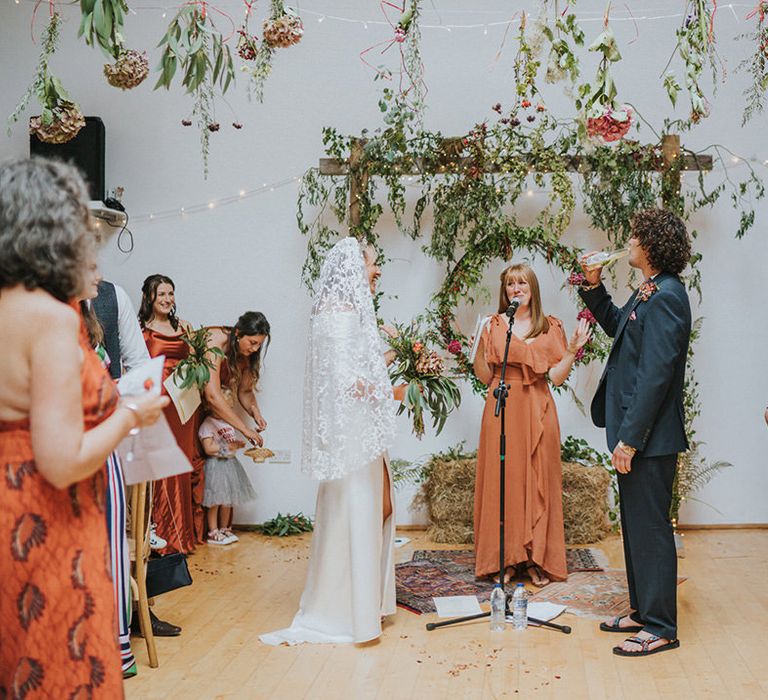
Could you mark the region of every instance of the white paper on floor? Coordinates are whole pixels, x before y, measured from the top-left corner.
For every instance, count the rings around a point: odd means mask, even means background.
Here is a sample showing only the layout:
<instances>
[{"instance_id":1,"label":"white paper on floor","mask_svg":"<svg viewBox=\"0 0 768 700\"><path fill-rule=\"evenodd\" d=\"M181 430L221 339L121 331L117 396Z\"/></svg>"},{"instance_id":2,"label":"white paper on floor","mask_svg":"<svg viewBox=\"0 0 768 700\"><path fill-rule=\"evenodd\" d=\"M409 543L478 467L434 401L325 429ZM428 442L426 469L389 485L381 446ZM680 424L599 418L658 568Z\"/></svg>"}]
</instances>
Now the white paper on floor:
<instances>
[{"instance_id":1,"label":"white paper on floor","mask_svg":"<svg viewBox=\"0 0 768 700\"><path fill-rule=\"evenodd\" d=\"M529 602L527 608L528 616L534 618L544 621L550 621L554 619L564 612L567 606L554 604L549 602ZM511 622L513 619L512 615L508 615L507 620Z\"/></svg>"},{"instance_id":2,"label":"white paper on floor","mask_svg":"<svg viewBox=\"0 0 768 700\"><path fill-rule=\"evenodd\" d=\"M455 617L464 616L482 613L477 597L470 595L465 596L433 597L438 617Z\"/></svg>"},{"instance_id":3,"label":"white paper on floor","mask_svg":"<svg viewBox=\"0 0 768 700\"><path fill-rule=\"evenodd\" d=\"M402 536L397 536L394 540L394 546L397 547L401 547L411 541L411 538L406 537Z\"/></svg>"}]
</instances>

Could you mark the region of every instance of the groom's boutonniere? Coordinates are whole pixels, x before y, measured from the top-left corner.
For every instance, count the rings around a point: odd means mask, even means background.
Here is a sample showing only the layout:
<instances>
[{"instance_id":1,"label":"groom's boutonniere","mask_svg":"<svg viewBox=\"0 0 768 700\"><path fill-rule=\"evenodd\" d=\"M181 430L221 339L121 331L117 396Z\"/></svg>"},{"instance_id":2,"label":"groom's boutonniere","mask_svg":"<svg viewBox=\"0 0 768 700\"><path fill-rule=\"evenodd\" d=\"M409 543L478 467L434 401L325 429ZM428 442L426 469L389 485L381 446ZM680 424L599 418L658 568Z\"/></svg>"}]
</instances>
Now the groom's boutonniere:
<instances>
[{"instance_id":1,"label":"groom's boutonniere","mask_svg":"<svg viewBox=\"0 0 768 700\"><path fill-rule=\"evenodd\" d=\"M651 280L649 280L642 283L638 289L638 295L637 297L640 302L646 302L658 289L657 285Z\"/></svg>"}]
</instances>

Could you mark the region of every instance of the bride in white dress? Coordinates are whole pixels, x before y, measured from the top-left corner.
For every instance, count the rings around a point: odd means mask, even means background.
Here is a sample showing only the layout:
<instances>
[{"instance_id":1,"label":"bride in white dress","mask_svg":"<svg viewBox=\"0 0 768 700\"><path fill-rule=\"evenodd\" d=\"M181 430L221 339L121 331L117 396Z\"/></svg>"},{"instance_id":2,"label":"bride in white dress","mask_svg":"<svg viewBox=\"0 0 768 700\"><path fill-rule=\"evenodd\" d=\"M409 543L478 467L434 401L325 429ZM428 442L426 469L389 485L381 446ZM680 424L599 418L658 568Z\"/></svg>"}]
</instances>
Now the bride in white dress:
<instances>
[{"instance_id":1,"label":"bride in white dress","mask_svg":"<svg viewBox=\"0 0 768 700\"><path fill-rule=\"evenodd\" d=\"M302 470L320 481L308 573L299 608L290 627L260 636L265 644L330 643L361 643L381 636L381 617L395 613L393 493L386 452L394 440L396 407L385 363L391 360L379 335L372 297L379 272L372 250L362 250L356 238L347 238L338 242L329 252L321 271L311 315L305 381Z\"/></svg>"}]
</instances>

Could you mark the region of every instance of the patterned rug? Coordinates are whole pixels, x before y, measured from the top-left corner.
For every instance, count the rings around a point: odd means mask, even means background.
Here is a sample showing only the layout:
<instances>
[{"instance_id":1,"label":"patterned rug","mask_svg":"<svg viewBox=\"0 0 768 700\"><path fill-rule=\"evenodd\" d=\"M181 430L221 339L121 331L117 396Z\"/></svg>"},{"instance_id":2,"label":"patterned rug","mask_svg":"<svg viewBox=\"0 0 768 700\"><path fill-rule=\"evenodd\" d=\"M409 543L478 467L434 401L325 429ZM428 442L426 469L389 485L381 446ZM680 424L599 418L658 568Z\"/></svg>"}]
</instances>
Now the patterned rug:
<instances>
[{"instance_id":1,"label":"patterned rug","mask_svg":"<svg viewBox=\"0 0 768 700\"><path fill-rule=\"evenodd\" d=\"M397 604L415 613L427 613L436 612L432 597L463 595L477 595L479 602L488 602L492 586L488 579L476 579L474 575L475 556L473 550L416 550L411 561L396 565ZM567 564L569 572L594 572L603 570L599 562L605 558L603 553L598 549L567 549Z\"/></svg>"},{"instance_id":2,"label":"patterned rug","mask_svg":"<svg viewBox=\"0 0 768 700\"><path fill-rule=\"evenodd\" d=\"M625 570L608 569L598 572L576 572L570 575L566 582L554 582L535 593L529 600L540 602L549 602L567 606L567 611L580 616L599 619L627 614L630 610ZM678 577L678 585L687 579Z\"/></svg>"}]
</instances>

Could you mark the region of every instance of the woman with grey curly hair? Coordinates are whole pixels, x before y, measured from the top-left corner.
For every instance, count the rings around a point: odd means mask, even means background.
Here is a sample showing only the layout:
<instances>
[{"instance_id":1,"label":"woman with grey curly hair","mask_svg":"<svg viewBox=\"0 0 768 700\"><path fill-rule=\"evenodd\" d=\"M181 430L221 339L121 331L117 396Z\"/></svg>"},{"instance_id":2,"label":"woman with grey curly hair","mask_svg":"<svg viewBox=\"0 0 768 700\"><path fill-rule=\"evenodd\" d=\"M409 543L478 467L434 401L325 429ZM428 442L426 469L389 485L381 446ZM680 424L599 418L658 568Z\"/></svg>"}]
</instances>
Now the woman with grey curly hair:
<instances>
[{"instance_id":1,"label":"woman with grey curly hair","mask_svg":"<svg viewBox=\"0 0 768 700\"><path fill-rule=\"evenodd\" d=\"M109 551L105 523L105 464L107 456L128 433L156 421L168 399L148 394L120 402L116 387L90 345L74 301L84 291L86 270L95 262L95 245L88 212L85 185L76 170L64 164L38 159L18 159L0 165L0 325L3 329L3 361L0 365L0 464L4 465L0 488L0 580L4 581L0 604L0 696L22 696L35 689L41 697L71 697L84 690L107 697L123 697L119 650L115 633L113 592L106 557Z\"/></svg>"}]
</instances>

